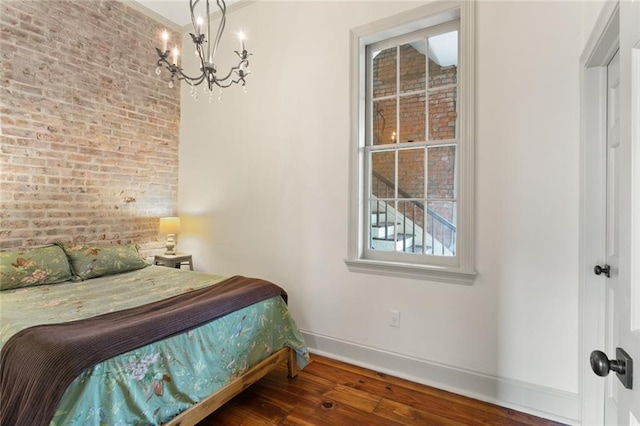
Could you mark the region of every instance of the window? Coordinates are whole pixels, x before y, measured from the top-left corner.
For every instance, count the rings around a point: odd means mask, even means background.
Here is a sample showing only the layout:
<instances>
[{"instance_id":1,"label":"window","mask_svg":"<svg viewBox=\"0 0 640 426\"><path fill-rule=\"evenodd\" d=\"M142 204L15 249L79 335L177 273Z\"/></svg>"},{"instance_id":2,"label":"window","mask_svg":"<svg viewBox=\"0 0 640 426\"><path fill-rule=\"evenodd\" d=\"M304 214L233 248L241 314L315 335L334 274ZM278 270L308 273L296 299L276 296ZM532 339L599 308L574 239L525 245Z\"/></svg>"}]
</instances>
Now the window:
<instances>
[{"instance_id":1,"label":"window","mask_svg":"<svg viewBox=\"0 0 640 426\"><path fill-rule=\"evenodd\" d=\"M352 31L352 129L349 258L345 261L352 271L414 277L446 282L471 283L475 275L473 248L473 2L436 2Z\"/></svg>"}]
</instances>

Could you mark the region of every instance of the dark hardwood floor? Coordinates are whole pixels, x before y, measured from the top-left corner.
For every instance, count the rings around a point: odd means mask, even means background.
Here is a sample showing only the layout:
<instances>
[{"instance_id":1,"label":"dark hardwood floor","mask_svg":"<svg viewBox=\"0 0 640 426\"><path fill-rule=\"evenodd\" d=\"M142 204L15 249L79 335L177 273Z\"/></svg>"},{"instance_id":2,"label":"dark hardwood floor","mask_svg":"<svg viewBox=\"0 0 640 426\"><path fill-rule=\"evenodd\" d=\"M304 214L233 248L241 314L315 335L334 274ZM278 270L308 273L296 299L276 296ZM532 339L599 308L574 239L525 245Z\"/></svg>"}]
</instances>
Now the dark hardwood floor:
<instances>
[{"instance_id":1,"label":"dark hardwood floor","mask_svg":"<svg viewBox=\"0 0 640 426\"><path fill-rule=\"evenodd\" d=\"M286 378L286 364L277 368L201 422L199 426L280 425L334 425L338 426L353 425L365 426L376 425L560 425L555 422L418 384L319 356L312 356L312 362L293 379Z\"/></svg>"}]
</instances>

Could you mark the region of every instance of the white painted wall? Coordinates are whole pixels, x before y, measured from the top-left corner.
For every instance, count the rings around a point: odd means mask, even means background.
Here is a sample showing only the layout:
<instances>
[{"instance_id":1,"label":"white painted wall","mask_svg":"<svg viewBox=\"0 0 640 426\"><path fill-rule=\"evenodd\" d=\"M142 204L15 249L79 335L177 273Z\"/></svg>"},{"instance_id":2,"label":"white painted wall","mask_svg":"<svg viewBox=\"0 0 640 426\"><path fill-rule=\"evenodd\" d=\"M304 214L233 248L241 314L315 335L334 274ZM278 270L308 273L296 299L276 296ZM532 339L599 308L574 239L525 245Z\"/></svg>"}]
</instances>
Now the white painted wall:
<instances>
[{"instance_id":1,"label":"white painted wall","mask_svg":"<svg viewBox=\"0 0 640 426\"><path fill-rule=\"evenodd\" d=\"M573 420L578 419L578 210L579 56L599 6L589 2L482 2L477 6L477 266L478 276L473 286L465 286L351 273L343 262L347 252L347 191L349 136L349 29L420 5L415 2L259 2L242 7L227 16L227 39L219 50L223 56L238 45L231 35L242 27L248 35L247 47L253 53L247 93L236 87L223 92L222 101L191 100L187 86L182 88L179 207L184 229L178 248L194 255L196 269L228 275L239 274L262 277L280 284L290 293L290 306L298 323L325 352L364 363L411 378L547 416ZM389 309L401 310L401 328L388 327ZM186 51L185 69L195 69L195 56ZM462 375L460 381L446 379L447 373ZM445 379L429 375L434 367ZM184 45L191 50L188 34Z\"/></svg>"}]
</instances>

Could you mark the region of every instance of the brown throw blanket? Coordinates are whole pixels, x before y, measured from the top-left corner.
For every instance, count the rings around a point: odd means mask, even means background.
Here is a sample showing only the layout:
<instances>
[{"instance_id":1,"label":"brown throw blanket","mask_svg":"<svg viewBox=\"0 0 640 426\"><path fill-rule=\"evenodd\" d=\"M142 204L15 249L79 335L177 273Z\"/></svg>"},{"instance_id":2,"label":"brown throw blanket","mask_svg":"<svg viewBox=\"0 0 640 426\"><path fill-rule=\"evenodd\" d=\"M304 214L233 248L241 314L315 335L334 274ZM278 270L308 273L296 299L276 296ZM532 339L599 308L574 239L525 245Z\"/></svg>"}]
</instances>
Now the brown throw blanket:
<instances>
[{"instance_id":1,"label":"brown throw blanket","mask_svg":"<svg viewBox=\"0 0 640 426\"><path fill-rule=\"evenodd\" d=\"M142 306L67 323L36 326L25 329L10 338L0 352L0 425L48 425L67 387L82 371L112 357L199 326L238 309L275 296L281 296L287 301L286 292L274 284L258 279L235 276L215 285Z\"/></svg>"}]
</instances>

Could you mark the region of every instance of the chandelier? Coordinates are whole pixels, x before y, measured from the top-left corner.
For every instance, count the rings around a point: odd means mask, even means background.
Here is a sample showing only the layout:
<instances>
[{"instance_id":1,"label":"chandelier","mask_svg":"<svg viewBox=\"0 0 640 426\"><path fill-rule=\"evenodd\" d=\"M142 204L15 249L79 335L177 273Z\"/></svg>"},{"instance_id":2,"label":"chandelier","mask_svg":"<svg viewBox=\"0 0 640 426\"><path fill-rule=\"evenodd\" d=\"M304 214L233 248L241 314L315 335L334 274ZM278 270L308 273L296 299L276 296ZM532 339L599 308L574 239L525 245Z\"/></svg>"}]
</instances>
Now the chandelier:
<instances>
[{"instance_id":1,"label":"chandelier","mask_svg":"<svg viewBox=\"0 0 640 426\"><path fill-rule=\"evenodd\" d=\"M245 85L245 78L249 73L248 67L249 63L248 59L250 55L245 48L245 35L240 31L240 51L235 51L239 59L238 64L230 69L225 76L218 76L215 61L218 46L226 25L226 5L224 0L216 0L217 5L221 12L221 18L213 44L211 40L210 3L206 0L206 26L204 26L203 18L195 13L196 7L201 0L190 0L190 11L194 32L190 34L195 47L195 53L198 57L200 62L200 74L195 76L187 75L178 64L178 58L179 52L176 46L171 53L168 47L169 36L167 30L162 33L163 49L155 48L159 57L157 64L156 73L160 75L163 67L171 73L168 87L173 88L175 84L175 79L181 80L192 86L191 93L193 97L197 98L196 86L205 83L205 91L212 92L214 87L225 88L235 84Z\"/></svg>"}]
</instances>

